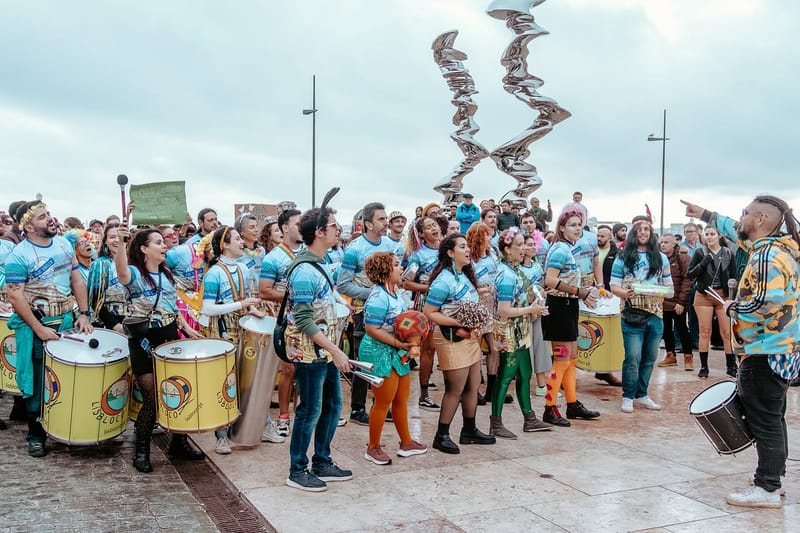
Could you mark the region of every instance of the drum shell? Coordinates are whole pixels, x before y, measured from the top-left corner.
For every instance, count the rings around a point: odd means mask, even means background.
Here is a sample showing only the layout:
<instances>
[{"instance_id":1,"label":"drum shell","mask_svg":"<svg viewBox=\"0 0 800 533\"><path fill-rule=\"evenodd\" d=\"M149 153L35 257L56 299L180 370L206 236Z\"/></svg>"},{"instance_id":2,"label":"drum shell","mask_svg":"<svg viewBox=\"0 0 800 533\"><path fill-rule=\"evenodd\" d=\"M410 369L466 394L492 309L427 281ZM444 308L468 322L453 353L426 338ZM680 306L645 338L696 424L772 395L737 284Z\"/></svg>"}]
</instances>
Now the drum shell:
<instances>
[{"instance_id":1,"label":"drum shell","mask_svg":"<svg viewBox=\"0 0 800 533\"><path fill-rule=\"evenodd\" d=\"M694 417L701 430L715 449L721 455L731 455L741 452L753 444L754 440L744 420L745 416L743 407L736 391L735 383L731 381L722 381L712 385L700 393L690 402L689 411ZM708 395L718 394L721 401L713 408L697 411L698 402L705 402Z\"/></svg>"},{"instance_id":2,"label":"drum shell","mask_svg":"<svg viewBox=\"0 0 800 533\"><path fill-rule=\"evenodd\" d=\"M44 365L44 388L41 423L44 429L54 440L73 445L92 445L118 436L125 431L128 420L128 398L130 394L131 375L128 354L127 341L124 336L112 331L97 328L91 336L99 339L100 344L97 349L76 345L70 352L76 349L101 357L103 353L113 352L105 361L98 363L75 362L69 354L58 353L58 343L73 343L67 340L45 342Z\"/></svg>"},{"instance_id":3,"label":"drum shell","mask_svg":"<svg viewBox=\"0 0 800 533\"><path fill-rule=\"evenodd\" d=\"M0 354L0 390L1 390L13 395L20 395L21 393L16 382L16 339L13 331L8 328L7 324L9 315L0 315Z\"/></svg>"},{"instance_id":4,"label":"drum shell","mask_svg":"<svg viewBox=\"0 0 800 533\"><path fill-rule=\"evenodd\" d=\"M143 397L137 381L134 376L131 381L131 393L129 399L129 420L136 422L139 413L143 405Z\"/></svg>"},{"instance_id":5,"label":"drum shell","mask_svg":"<svg viewBox=\"0 0 800 533\"><path fill-rule=\"evenodd\" d=\"M240 333L237 355L237 366L239 374L239 392L241 415L232 426L231 439L242 446L256 446L260 444L265 420L268 414L276 377L281 362L274 352L272 337L276 320L273 316L260 319L253 317L244 317L239 321Z\"/></svg>"},{"instance_id":6,"label":"drum shell","mask_svg":"<svg viewBox=\"0 0 800 533\"><path fill-rule=\"evenodd\" d=\"M624 359L624 347L621 329L621 315L611 315L607 316L590 314L581 311L579 317L577 347L578 351L577 367L583 370L595 372L608 372L619 371L622 367Z\"/></svg>"},{"instance_id":7,"label":"drum shell","mask_svg":"<svg viewBox=\"0 0 800 533\"><path fill-rule=\"evenodd\" d=\"M175 433L199 433L229 427L239 415L235 358L235 349L232 343L217 339L191 339L165 343L153 351L157 405L157 421L165 430ZM191 357L178 357L178 353L170 354L174 349L197 354ZM212 347L220 353L208 353L207 347Z\"/></svg>"}]
</instances>

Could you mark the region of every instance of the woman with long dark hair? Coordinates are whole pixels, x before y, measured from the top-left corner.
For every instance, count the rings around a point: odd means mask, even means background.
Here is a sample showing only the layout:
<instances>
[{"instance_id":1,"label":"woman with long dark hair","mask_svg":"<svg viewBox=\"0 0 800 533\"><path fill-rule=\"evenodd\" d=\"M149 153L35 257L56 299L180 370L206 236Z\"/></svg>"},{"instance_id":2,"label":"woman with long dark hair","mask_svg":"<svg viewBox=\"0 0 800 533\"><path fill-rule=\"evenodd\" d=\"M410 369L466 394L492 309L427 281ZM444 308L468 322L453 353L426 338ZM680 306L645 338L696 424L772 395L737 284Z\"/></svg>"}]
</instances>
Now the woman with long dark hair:
<instances>
[{"instance_id":1,"label":"woman with long dark hair","mask_svg":"<svg viewBox=\"0 0 800 533\"><path fill-rule=\"evenodd\" d=\"M547 389L545 411L542 419L549 424L566 427L571 425L568 419L578 418L591 419L600 416L599 412L590 410L577 400L575 369L578 357L577 347L579 300L584 300L589 306L596 304L597 296L589 289L580 287L581 273L572 251L583 230L583 214L579 211L566 211L561 214L557 222L554 242L547 256L545 266L545 286L548 290L546 301L549 314L542 317L543 339L551 341L553 354L552 368L546 384ZM562 386L567 400L567 418L562 417L556 404L557 395Z\"/></svg>"},{"instance_id":2,"label":"woman with long dark hair","mask_svg":"<svg viewBox=\"0 0 800 533\"><path fill-rule=\"evenodd\" d=\"M129 298L128 292L124 285L119 282L114 262L114 258L120 248L120 241L118 233L119 224L111 224L105 226L100 245L97 259L91 265L88 278L88 290L90 309L92 309L95 320L93 325L116 331L123 334L125 333L122 322L125 316Z\"/></svg>"},{"instance_id":3,"label":"woman with long dark hair","mask_svg":"<svg viewBox=\"0 0 800 533\"><path fill-rule=\"evenodd\" d=\"M623 313L621 324L625 354L622 372L622 399L621 410L626 413L632 413L635 405L651 410L660 410L661 406L652 400L648 394L649 383L663 333L663 299L674 295L674 290L669 261L661 251L649 217L634 217L632 229L627 234L625 247L614 260L610 282L611 292L624 300L626 309Z\"/></svg>"},{"instance_id":4,"label":"woman with long dark hair","mask_svg":"<svg viewBox=\"0 0 800 533\"><path fill-rule=\"evenodd\" d=\"M713 289L724 299L730 299L728 293L728 279L737 279L736 265L732 252L727 246L727 242L715 227L709 226L704 229L704 245L695 250L690 262L687 276L695 281L695 291L693 305L699 323L699 352L701 367L698 373L698 378L705 379L709 376L708 357L713 318L716 315L726 357L727 374L732 377L736 377L737 373L736 359L731 346L730 320L726 315L723 305L705 292Z\"/></svg>"},{"instance_id":5,"label":"woman with long dark hair","mask_svg":"<svg viewBox=\"0 0 800 533\"><path fill-rule=\"evenodd\" d=\"M428 215L415 220L410 234L409 245L406 251L407 261L407 268L401 287L414 293L414 309L423 311L427 296L431 274L438 263L439 246L442 234L439 223L433 218ZM437 411L441 407L429 396L429 381L433 370L434 354L433 338L430 334L423 342L420 355L419 368L420 395L418 403L419 407L423 409Z\"/></svg>"},{"instance_id":6,"label":"woman with long dark hair","mask_svg":"<svg viewBox=\"0 0 800 533\"><path fill-rule=\"evenodd\" d=\"M495 437L482 433L476 426L475 419L477 407L481 354L479 342L480 331L465 329L459 321L448 314L453 312L460 302L478 302L477 282L470 261L470 252L464 237L459 234L446 237L439 246L438 264L431 275L427 301L424 307L424 314L438 326L433 331L434 344L445 379L445 392L439 417L439 423L432 447L445 453L456 454L461 450L449 437L449 427L460 403L462 409L463 425L459 440L460 444L495 444Z\"/></svg>"},{"instance_id":7,"label":"woman with long dark hair","mask_svg":"<svg viewBox=\"0 0 800 533\"><path fill-rule=\"evenodd\" d=\"M265 250L265 253L269 253L273 248L279 245L282 241L282 232L276 216L271 216L266 218L265 226L263 226L259 236L259 242Z\"/></svg>"},{"instance_id":8,"label":"woman with long dark hair","mask_svg":"<svg viewBox=\"0 0 800 533\"><path fill-rule=\"evenodd\" d=\"M118 279L129 291L131 303L131 316L150 317L150 322L143 336L129 334L129 344L131 367L143 396L143 403L135 424L135 454L133 465L138 471L146 473L153 471L150 461L150 442L156 419L155 389L152 351L163 343L179 339L179 327L191 337L200 337L199 333L186 325L177 310L177 292L173 275L165 264L166 245L160 232L155 228L139 230L131 236L127 226L121 225L118 230L120 241L118 252L114 256ZM200 460L204 455L190 446L186 435L174 434L168 452L171 457L193 460Z\"/></svg>"}]
</instances>

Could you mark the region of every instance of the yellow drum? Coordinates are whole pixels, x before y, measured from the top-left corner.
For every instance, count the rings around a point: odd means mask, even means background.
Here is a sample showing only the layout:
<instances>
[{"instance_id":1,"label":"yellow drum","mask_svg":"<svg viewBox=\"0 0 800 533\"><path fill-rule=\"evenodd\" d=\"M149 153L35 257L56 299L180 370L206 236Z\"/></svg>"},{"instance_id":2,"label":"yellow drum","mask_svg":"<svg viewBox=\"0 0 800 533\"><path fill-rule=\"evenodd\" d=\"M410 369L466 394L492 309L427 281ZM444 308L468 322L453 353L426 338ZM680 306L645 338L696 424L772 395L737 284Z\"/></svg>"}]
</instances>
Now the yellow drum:
<instances>
[{"instance_id":1,"label":"yellow drum","mask_svg":"<svg viewBox=\"0 0 800 533\"><path fill-rule=\"evenodd\" d=\"M131 392L129 400L129 419L135 422L143 405L143 396L141 390L139 389L138 382L134 376L131 381Z\"/></svg>"},{"instance_id":2,"label":"yellow drum","mask_svg":"<svg viewBox=\"0 0 800 533\"><path fill-rule=\"evenodd\" d=\"M602 316L584 314L582 311L579 315L578 334L577 344L578 348L578 360L577 367L591 372L609 372L621 370L624 359L624 349L622 336L620 315Z\"/></svg>"},{"instance_id":3,"label":"yellow drum","mask_svg":"<svg viewBox=\"0 0 800 533\"><path fill-rule=\"evenodd\" d=\"M90 334L71 333L70 337L84 341L63 339L45 342L45 363L42 426L53 439L73 445L88 445L111 439L123 433L128 422L128 401L131 378L127 338L117 332L99 328ZM89 339L95 339L99 342L95 349L89 346Z\"/></svg>"},{"instance_id":4,"label":"yellow drum","mask_svg":"<svg viewBox=\"0 0 800 533\"><path fill-rule=\"evenodd\" d=\"M231 425L239 415L235 358L235 346L230 342L219 339L193 339L168 342L153 350L155 369L158 421L167 431L178 433L198 433L222 428Z\"/></svg>"},{"instance_id":5,"label":"yellow drum","mask_svg":"<svg viewBox=\"0 0 800 533\"><path fill-rule=\"evenodd\" d=\"M0 390L16 395L21 394L16 382L16 345L14 332L8 328L7 323L11 315L0 314L0 341L2 349L0 352Z\"/></svg>"}]
</instances>

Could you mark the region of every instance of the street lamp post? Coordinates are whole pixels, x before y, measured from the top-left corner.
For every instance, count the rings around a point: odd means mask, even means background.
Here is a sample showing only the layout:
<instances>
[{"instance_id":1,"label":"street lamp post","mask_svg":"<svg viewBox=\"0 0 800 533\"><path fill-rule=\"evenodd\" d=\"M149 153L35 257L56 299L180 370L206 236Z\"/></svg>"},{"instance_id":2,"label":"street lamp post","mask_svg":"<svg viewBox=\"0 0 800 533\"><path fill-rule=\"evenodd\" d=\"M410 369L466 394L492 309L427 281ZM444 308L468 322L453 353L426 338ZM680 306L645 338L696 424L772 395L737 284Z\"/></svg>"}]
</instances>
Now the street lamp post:
<instances>
[{"instance_id":1,"label":"street lamp post","mask_svg":"<svg viewBox=\"0 0 800 533\"><path fill-rule=\"evenodd\" d=\"M315 205L315 190L316 186L315 173L315 152L316 130L316 116L317 110L315 102L315 74L312 77L312 109L303 109L303 115L312 115L312 169L311 192L312 200L311 205L312 209Z\"/></svg>"},{"instance_id":2,"label":"street lamp post","mask_svg":"<svg viewBox=\"0 0 800 533\"><path fill-rule=\"evenodd\" d=\"M663 110L663 128L661 137L657 137L653 134L650 134L647 139L649 141L658 141L662 142L662 161L661 184L660 211L660 230L659 237L663 236L664 232L664 207L665 185L665 155L666 141L671 140L666 137L666 109Z\"/></svg>"}]
</instances>

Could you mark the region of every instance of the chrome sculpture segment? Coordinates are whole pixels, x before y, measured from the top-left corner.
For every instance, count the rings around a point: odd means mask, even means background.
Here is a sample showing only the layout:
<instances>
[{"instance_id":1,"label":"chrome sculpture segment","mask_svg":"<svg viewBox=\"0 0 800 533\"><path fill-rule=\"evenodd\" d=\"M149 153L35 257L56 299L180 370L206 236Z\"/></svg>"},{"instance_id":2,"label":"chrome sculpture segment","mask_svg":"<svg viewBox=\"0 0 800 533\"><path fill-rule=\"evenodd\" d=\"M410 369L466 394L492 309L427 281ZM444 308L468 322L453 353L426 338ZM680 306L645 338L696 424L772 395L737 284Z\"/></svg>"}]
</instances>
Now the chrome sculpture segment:
<instances>
[{"instance_id":1,"label":"chrome sculpture segment","mask_svg":"<svg viewBox=\"0 0 800 533\"><path fill-rule=\"evenodd\" d=\"M516 179L518 183L517 187L506 193L502 198L511 200L513 204L523 208L528 206L528 197L541 186L542 182L535 166L525 160L530 156L529 145L550 133L555 125L570 117L571 113L562 107L552 98L539 94L537 90L544 84L543 80L528 71L527 57L529 52L528 45L535 39L550 32L535 23L531 9L546 0L492 0L487 9L487 13L494 18L505 20L508 28L513 32L514 36L501 57L501 63L506 69L506 74L503 78L504 89L538 113L536 118L528 128L491 152L490 156L500 170Z\"/></svg>"},{"instance_id":2,"label":"chrome sculpture segment","mask_svg":"<svg viewBox=\"0 0 800 533\"><path fill-rule=\"evenodd\" d=\"M447 83L448 87L453 94L451 103L457 108L452 120L457 129L450 135L465 157L433 189L444 196L443 202L444 206L458 203L461 199L461 194L464 176L470 173L478 163L489 155L489 151L473 137L481 129L474 118L478 105L470 98L477 92L474 81L462 61L467 59L467 54L453 47L458 33L457 29L440 34L432 43L433 57Z\"/></svg>"}]
</instances>

